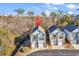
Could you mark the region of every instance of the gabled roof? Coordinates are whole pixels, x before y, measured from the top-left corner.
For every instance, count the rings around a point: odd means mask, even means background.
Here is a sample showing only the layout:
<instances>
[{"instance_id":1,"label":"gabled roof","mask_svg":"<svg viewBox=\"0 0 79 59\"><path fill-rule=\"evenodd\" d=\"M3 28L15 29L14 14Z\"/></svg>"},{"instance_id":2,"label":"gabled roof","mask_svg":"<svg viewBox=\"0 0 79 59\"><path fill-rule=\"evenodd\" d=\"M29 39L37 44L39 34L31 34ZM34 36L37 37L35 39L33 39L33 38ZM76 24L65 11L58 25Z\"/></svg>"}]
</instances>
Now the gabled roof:
<instances>
[{"instance_id":1,"label":"gabled roof","mask_svg":"<svg viewBox=\"0 0 79 59\"><path fill-rule=\"evenodd\" d=\"M54 30L58 28L56 27L58 26L54 25L52 26L48 29L50 33L54 31Z\"/></svg>"},{"instance_id":2,"label":"gabled roof","mask_svg":"<svg viewBox=\"0 0 79 59\"><path fill-rule=\"evenodd\" d=\"M40 25L39 27L35 27L32 31L32 33L36 31L37 29L43 32L45 32L44 27L43 29Z\"/></svg>"},{"instance_id":3,"label":"gabled roof","mask_svg":"<svg viewBox=\"0 0 79 59\"><path fill-rule=\"evenodd\" d=\"M71 32L77 28L78 27L72 24L69 24L65 26L64 29L69 30L67 31Z\"/></svg>"},{"instance_id":4,"label":"gabled roof","mask_svg":"<svg viewBox=\"0 0 79 59\"><path fill-rule=\"evenodd\" d=\"M38 27L35 27L32 31L32 33L38 29Z\"/></svg>"}]
</instances>

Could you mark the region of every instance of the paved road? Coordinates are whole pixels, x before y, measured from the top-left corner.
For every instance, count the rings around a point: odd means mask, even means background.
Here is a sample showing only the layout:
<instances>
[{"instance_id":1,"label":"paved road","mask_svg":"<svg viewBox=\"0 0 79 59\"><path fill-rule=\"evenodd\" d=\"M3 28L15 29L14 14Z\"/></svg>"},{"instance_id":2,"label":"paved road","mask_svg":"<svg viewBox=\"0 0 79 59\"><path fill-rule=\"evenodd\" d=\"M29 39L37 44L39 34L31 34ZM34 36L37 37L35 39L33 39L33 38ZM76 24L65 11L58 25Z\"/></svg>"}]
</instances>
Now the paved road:
<instances>
[{"instance_id":1,"label":"paved road","mask_svg":"<svg viewBox=\"0 0 79 59\"><path fill-rule=\"evenodd\" d=\"M30 54L27 56L79 56L79 50L39 50L41 51L37 51Z\"/></svg>"}]
</instances>

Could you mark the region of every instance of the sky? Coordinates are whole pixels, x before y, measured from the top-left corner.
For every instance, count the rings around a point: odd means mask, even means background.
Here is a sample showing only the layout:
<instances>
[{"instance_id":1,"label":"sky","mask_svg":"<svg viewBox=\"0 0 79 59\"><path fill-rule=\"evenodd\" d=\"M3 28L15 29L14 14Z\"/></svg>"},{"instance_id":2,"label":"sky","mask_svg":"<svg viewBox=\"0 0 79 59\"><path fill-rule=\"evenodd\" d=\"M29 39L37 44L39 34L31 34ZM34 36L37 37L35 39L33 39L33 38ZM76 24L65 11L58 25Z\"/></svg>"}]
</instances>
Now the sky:
<instances>
[{"instance_id":1,"label":"sky","mask_svg":"<svg viewBox=\"0 0 79 59\"><path fill-rule=\"evenodd\" d=\"M79 14L79 11L77 10L79 7L79 3L63 3L59 4L49 3L0 3L0 15L4 15L3 14L7 15L11 14L16 15L15 11L14 10L18 8L21 8L25 10L25 15L26 15L28 10L29 10L33 11L35 15L40 15L42 11L43 13L43 11L48 15L52 12L58 12L56 11L60 10L66 13L71 14Z\"/></svg>"}]
</instances>

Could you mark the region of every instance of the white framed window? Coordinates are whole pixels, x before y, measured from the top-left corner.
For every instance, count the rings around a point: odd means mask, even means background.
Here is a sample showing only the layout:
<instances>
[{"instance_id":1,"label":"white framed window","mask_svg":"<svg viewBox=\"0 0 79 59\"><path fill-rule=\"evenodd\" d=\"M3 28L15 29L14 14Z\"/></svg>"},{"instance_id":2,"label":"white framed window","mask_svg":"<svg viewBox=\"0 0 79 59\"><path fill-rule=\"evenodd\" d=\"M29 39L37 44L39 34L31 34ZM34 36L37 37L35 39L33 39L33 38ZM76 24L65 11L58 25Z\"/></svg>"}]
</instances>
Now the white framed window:
<instances>
[{"instance_id":1,"label":"white framed window","mask_svg":"<svg viewBox=\"0 0 79 59\"><path fill-rule=\"evenodd\" d=\"M78 35L79 38L79 31L77 35Z\"/></svg>"},{"instance_id":2,"label":"white framed window","mask_svg":"<svg viewBox=\"0 0 79 59\"><path fill-rule=\"evenodd\" d=\"M59 39L63 39L63 35L61 35L60 34Z\"/></svg>"},{"instance_id":3,"label":"white framed window","mask_svg":"<svg viewBox=\"0 0 79 59\"><path fill-rule=\"evenodd\" d=\"M72 37L75 37L77 33L75 31L73 34L72 32Z\"/></svg>"},{"instance_id":4,"label":"white framed window","mask_svg":"<svg viewBox=\"0 0 79 59\"><path fill-rule=\"evenodd\" d=\"M39 40L44 40L44 36L39 36Z\"/></svg>"},{"instance_id":5,"label":"white framed window","mask_svg":"<svg viewBox=\"0 0 79 59\"><path fill-rule=\"evenodd\" d=\"M52 39L56 39L57 34L56 36L56 34L52 34Z\"/></svg>"},{"instance_id":6,"label":"white framed window","mask_svg":"<svg viewBox=\"0 0 79 59\"><path fill-rule=\"evenodd\" d=\"M53 35L51 36L55 38L56 36L57 35Z\"/></svg>"},{"instance_id":7,"label":"white framed window","mask_svg":"<svg viewBox=\"0 0 79 59\"><path fill-rule=\"evenodd\" d=\"M35 41L39 38L37 36L33 36L32 42L33 41Z\"/></svg>"}]
</instances>

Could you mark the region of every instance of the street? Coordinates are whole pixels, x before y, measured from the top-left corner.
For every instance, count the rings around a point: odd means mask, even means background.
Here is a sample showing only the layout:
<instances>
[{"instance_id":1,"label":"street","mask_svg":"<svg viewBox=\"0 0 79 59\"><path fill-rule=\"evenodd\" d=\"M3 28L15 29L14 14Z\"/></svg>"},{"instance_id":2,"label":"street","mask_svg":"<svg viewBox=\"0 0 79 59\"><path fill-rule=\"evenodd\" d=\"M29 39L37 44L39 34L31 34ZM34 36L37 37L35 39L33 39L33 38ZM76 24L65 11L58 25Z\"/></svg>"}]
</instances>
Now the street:
<instances>
[{"instance_id":1,"label":"street","mask_svg":"<svg viewBox=\"0 0 79 59\"><path fill-rule=\"evenodd\" d=\"M30 54L27 56L79 56L79 50L39 50L41 51L37 51Z\"/></svg>"}]
</instances>

